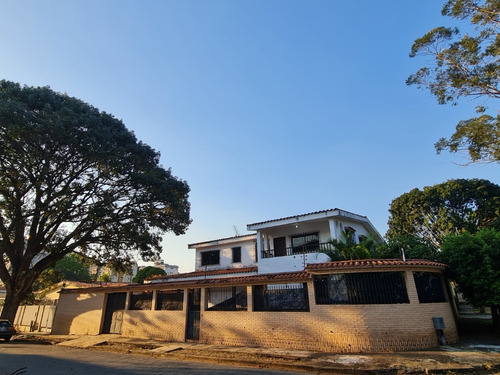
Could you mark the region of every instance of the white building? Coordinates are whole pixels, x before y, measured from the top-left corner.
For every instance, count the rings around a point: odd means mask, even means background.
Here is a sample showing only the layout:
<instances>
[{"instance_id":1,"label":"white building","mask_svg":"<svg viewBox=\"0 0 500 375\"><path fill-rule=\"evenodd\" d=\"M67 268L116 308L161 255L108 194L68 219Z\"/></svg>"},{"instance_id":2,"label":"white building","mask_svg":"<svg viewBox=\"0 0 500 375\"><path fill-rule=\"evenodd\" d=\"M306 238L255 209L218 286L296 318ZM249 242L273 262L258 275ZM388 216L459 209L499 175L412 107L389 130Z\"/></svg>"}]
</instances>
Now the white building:
<instances>
[{"instance_id":1,"label":"white building","mask_svg":"<svg viewBox=\"0 0 500 375\"><path fill-rule=\"evenodd\" d=\"M332 239L340 239L343 233L348 233L357 244L364 238L371 236L377 242L383 242L382 237L366 217L339 209L331 209L250 224L246 228L257 233L190 244L187 248L196 249L195 272L204 272L229 269L241 269L250 273L254 273L253 267L258 267L258 274L300 271L304 270L307 264L329 262L329 257L320 250ZM220 278L220 271L216 273Z\"/></svg>"}]
</instances>

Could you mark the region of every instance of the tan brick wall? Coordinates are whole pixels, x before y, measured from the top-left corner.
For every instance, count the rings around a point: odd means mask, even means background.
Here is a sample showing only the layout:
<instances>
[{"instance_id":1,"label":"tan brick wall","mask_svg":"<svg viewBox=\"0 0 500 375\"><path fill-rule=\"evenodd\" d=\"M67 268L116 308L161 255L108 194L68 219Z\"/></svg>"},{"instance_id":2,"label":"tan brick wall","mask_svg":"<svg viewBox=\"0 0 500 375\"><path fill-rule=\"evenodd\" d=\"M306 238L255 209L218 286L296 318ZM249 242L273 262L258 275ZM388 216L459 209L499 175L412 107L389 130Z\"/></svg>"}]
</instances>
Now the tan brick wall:
<instances>
[{"instance_id":1,"label":"tan brick wall","mask_svg":"<svg viewBox=\"0 0 500 375\"><path fill-rule=\"evenodd\" d=\"M128 337L136 337L167 341L174 341L183 342L185 338L185 329L186 313L183 311L169 311L163 310L159 311L145 310L129 310L124 312L122 331L122 335Z\"/></svg>"},{"instance_id":2,"label":"tan brick wall","mask_svg":"<svg viewBox=\"0 0 500 375\"><path fill-rule=\"evenodd\" d=\"M52 330L52 334L68 334L91 335L97 335L100 331L101 321L104 310L104 303L105 293L82 294L74 293L61 293L56 311Z\"/></svg>"},{"instance_id":3,"label":"tan brick wall","mask_svg":"<svg viewBox=\"0 0 500 375\"><path fill-rule=\"evenodd\" d=\"M252 286L247 286L248 300L248 311L204 311L202 302L200 330L200 343L292 348L336 352L380 352L421 349L438 345L438 339L433 323L432 317L443 317L446 328L444 332L446 340L450 343L455 343L458 339L454 316L449 302L419 304L411 271L407 271L406 279L410 304L342 305L316 305L312 278L308 282L310 312L252 312ZM98 334L101 323L105 294L63 294L61 296L55 319L53 333ZM146 338L168 341L184 341L186 328L186 311L126 310L124 314L122 332L123 336ZM188 290L184 294L184 309L186 309Z\"/></svg>"},{"instance_id":4,"label":"tan brick wall","mask_svg":"<svg viewBox=\"0 0 500 375\"><path fill-rule=\"evenodd\" d=\"M419 304L413 281L408 282L410 304L372 305L316 305L312 280L308 285L310 304L310 312L257 312L243 311L235 312L203 311L201 319L200 342L204 343L234 345L251 345L339 352L380 352L421 349L438 345L438 339L433 323L432 317L443 317L446 328L444 332L446 340L451 343L458 340L455 320L449 303L439 303Z\"/></svg>"}]
</instances>

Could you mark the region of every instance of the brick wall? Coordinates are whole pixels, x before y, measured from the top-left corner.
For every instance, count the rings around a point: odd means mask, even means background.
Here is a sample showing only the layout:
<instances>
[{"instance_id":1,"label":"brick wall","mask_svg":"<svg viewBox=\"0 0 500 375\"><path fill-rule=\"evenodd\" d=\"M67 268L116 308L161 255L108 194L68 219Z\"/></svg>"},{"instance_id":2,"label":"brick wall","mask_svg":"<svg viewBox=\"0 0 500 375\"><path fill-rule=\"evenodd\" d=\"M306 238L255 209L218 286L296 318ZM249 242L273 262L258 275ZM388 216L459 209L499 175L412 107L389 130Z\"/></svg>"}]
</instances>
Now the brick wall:
<instances>
[{"instance_id":1,"label":"brick wall","mask_svg":"<svg viewBox=\"0 0 500 375\"><path fill-rule=\"evenodd\" d=\"M185 338L185 321L186 313L183 311L162 311L140 310L127 310L124 314L122 329L122 335L128 337L133 337L148 338L158 340L183 342Z\"/></svg>"},{"instance_id":2,"label":"brick wall","mask_svg":"<svg viewBox=\"0 0 500 375\"><path fill-rule=\"evenodd\" d=\"M456 342L458 338L453 314L449 303L419 304L415 292L410 294L410 304L373 305L316 305L312 280L308 284L310 307L310 312L253 312L249 311L237 312L202 311L200 334L200 342L213 344L278 347L337 352L373 352L421 349L438 345L438 338L431 318L437 316L443 317L446 327L444 333L448 342ZM248 291L251 295L251 287Z\"/></svg>"},{"instance_id":3,"label":"brick wall","mask_svg":"<svg viewBox=\"0 0 500 375\"><path fill-rule=\"evenodd\" d=\"M53 323L52 334L66 334L89 335L96 335L100 333L101 320L103 315L104 299L105 293L61 293L57 307Z\"/></svg>"},{"instance_id":4,"label":"brick wall","mask_svg":"<svg viewBox=\"0 0 500 375\"><path fill-rule=\"evenodd\" d=\"M444 336L449 343L457 342L458 338L452 306L449 302L433 303L419 303L411 269L405 274L409 303L399 304L333 305L316 305L312 279L307 278L310 308L310 312L254 312L252 305L252 286L247 286L248 304L248 311L204 311L205 291L202 287L202 299L199 343L205 343L244 346L278 347L337 352L380 352L422 349L439 345L432 317L443 317L445 325ZM101 291L93 294L62 293L57 310L53 330L53 334L98 334L102 321L105 291ZM188 292L185 288L184 297L184 311L126 310L123 319L122 332L123 336L182 342L185 340Z\"/></svg>"}]
</instances>

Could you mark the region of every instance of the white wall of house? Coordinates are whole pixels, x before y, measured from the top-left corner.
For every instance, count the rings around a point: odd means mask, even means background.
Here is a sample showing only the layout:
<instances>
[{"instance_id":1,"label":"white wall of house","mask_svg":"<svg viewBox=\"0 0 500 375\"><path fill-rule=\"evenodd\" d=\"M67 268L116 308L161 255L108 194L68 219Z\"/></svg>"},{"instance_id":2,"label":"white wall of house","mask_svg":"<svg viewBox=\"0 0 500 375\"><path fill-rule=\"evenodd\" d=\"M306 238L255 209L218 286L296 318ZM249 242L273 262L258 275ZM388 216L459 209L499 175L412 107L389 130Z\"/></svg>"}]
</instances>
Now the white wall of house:
<instances>
[{"instance_id":1,"label":"white wall of house","mask_svg":"<svg viewBox=\"0 0 500 375\"><path fill-rule=\"evenodd\" d=\"M343 217L326 218L307 221L287 222L286 225L278 225L279 222L274 226L257 230L257 236L261 239L257 249L268 250L274 249L274 238L285 237L287 249L292 247L292 237L314 233L319 233L319 243L327 243L331 238L339 239L342 233L348 228L354 229L355 242L359 242L359 236L368 236L371 234L365 223ZM314 253L273 257L263 257L262 251L258 251L258 256L259 274L302 271L308 263L319 263L326 262L330 260L324 253Z\"/></svg>"},{"instance_id":2,"label":"white wall of house","mask_svg":"<svg viewBox=\"0 0 500 375\"><path fill-rule=\"evenodd\" d=\"M307 264L328 262L330 259L326 254L320 253L310 253L308 254L304 254L288 256L260 259L259 262L258 273L263 274L285 272L295 272L304 270Z\"/></svg>"},{"instance_id":3,"label":"white wall of house","mask_svg":"<svg viewBox=\"0 0 500 375\"><path fill-rule=\"evenodd\" d=\"M195 268L197 271L204 270L212 270L234 268L241 268L255 266L257 265L256 254L256 242L255 235L249 235L251 236L238 237L230 239L212 241L207 243L190 245L191 248L196 248ZM202 264L202 258L204 252L219 252L219 263L215 264ZM233 261L233 248L237 248L241 248L241 257L240 261Z\"/></svg>"}]
</instances>

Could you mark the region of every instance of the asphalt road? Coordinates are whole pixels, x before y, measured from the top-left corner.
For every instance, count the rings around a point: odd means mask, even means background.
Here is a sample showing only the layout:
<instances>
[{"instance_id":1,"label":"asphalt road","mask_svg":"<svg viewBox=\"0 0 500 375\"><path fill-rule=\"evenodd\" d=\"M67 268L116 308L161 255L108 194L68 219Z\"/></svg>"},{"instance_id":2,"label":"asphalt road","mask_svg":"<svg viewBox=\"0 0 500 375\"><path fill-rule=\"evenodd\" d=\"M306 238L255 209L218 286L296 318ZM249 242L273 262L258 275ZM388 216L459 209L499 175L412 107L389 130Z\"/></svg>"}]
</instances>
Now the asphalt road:
<instances>
[{"instance_id":1,"label":"asphalt road","mask_svg":"<svg viewBox=\"0 0 500 375\"><path fill-rule=\"evenodd\" d=\"M122 353L104 352L82 349L71 348L54 345L44 345L14 341L7 343L0 341L0 375L87 375L91 374L104 375L141 375L164 374L222 374L226 375L289 374L289 372L249 369L248 368L193 362L172 361L168 359Z\"/></svg>"}]
</instances>

